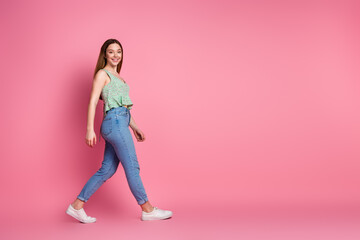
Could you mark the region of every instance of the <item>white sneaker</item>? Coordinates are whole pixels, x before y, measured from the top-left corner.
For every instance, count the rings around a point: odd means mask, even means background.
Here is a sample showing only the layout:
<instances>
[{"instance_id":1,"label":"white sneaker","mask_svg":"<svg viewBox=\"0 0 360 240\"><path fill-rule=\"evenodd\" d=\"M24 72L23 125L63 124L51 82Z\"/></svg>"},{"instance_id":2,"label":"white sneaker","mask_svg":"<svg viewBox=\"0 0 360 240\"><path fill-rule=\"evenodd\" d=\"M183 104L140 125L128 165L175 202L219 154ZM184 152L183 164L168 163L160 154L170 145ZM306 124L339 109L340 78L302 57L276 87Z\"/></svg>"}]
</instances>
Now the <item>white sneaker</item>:
<instances>
[{"instance_id":1,"label":"white sneaker","mask_svg":"<svg viewBox=\"0 0 360 240\"><path fill-rule=\"evenodd\" d=\"M144 211L142 211L141 221L142 220L159 220L168 218L172 216L173 215L172 211L159 209L156 207L155 206L153 211L148 213Z\"/></svg>"},{"instance_id":2,"label":"white sneaker","mask_svg":"<svg viewBox=\"0 0 360 240\"><path fill-rule=\"evenodd\" d=\"M67 210L66 211L67 214L73 217L83 223L92 223L96 221L96 218L88 216L87 215L84 210L83 208L82 208L78 210L74 209L71 204L70 204Z\"/></svg>"}]
</instances>

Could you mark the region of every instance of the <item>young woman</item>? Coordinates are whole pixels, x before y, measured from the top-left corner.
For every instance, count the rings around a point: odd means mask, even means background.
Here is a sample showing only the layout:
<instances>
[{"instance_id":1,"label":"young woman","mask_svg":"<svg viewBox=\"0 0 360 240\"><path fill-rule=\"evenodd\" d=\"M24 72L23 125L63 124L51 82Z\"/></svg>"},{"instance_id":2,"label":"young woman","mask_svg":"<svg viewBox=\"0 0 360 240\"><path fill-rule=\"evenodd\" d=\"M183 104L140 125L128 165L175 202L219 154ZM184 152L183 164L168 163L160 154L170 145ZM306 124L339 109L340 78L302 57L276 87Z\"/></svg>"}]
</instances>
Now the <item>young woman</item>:
<instances>
[{"instance_id":1,"label":"young woman","mask_svg":"<svg viewBox=\"0 0 360 240\"><path fill-rule=\"evenodd\" d=\"M100 132L105 141L105 148L104 157L101 168L89 179L76 199L69 206L66 213L83 223L91 223L96 221L96 218L88 216L84 211L83 207L93 193L108 179L116 172L119 162L122 164L131 191L142 211L141 220L158 220L168 218L172 216L172 211L160 209L150 204L141 179L139 173L140 169L135 150L134 143L129 128L131 128L137 140L141 142L145 140L144 133L139 129L130 113L133 104L129 96L129 86L119 75L123 60L123 48L119 41L115 39L108 39L102 46L100 52L95 71L90 100L88 108L86 143L89 147L93 147L96 143L96 135L94 131L94 120L96 107L99 99L104 100L103 119L100 129Z\"/></svg>"}]
</instances>

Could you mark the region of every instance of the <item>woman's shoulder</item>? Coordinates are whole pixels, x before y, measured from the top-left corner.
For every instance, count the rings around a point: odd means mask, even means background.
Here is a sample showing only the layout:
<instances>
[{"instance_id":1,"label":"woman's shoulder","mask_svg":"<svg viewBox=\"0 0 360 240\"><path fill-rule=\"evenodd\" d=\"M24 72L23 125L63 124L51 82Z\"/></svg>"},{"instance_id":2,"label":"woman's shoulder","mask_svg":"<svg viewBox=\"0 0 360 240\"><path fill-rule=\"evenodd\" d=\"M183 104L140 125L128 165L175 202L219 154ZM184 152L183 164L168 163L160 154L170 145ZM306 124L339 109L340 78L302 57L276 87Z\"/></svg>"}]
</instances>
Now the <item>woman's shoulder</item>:
<instances>
[{"instance_id":1,"label":"woman's shoulder","mask_svg":"<svg viewBox=\"0 0 360 240\"><path fill-rule=\"evenodd\" d=\"M106 82L108 77L107 78L107 74L103 69L99 69L96 73L94 77L94 81Z\"/></svg>"},{"instance_id":2,"label":"woman's shoulder","mask_svg":"<svg viewBox=\"0 0 360 240\"><path fill-rule=\"evenodd\" d=\"M101 73L105 74L106 74L106 73L105 69L99 69L96 74L103 74Z\"/></svg>"},{"instance_id":3,"label":"woman's shoulder","mask_svg":"<svg viewBox=\"0 0 360 240\"><path fill-rule=\"evenodd\" d=\"M100 77L106 77L108 75L106 71L104 69L100 69L96 72L95 77L97 76Z\"/></svg>"}]
</instances>

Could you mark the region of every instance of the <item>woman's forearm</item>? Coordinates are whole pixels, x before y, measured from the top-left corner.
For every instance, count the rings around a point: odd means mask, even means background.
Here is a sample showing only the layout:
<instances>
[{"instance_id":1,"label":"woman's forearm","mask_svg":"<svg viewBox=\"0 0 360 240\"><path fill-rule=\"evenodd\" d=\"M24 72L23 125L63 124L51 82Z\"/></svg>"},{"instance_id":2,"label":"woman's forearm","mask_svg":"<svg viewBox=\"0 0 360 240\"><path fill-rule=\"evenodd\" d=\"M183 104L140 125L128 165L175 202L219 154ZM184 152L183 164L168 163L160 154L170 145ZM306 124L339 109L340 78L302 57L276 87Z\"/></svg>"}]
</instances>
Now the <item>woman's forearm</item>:
<instances>
[{"instance_id":1,"label":"woman's forearm","mask_svg":"<svg viewBox=\"0 0 360 240\"><path fill-rule=\"evenodd\" d=\"M96 107L96 104L95 104L91 102L90 102L88 106L88 110L87 123L87 131L93 131L94 129L94 123Z\"/></svg>"},{"instance_id":2,"label":"woman's forearm","mask_svg":"<svg viewBox=\"0 0 360 240\"><path fill-rule=\"evenodd\" d=\"M133 117L131 115L129 126L133 129L137 129L138 128L135 122Z\"/></svg>"}]
</instances>

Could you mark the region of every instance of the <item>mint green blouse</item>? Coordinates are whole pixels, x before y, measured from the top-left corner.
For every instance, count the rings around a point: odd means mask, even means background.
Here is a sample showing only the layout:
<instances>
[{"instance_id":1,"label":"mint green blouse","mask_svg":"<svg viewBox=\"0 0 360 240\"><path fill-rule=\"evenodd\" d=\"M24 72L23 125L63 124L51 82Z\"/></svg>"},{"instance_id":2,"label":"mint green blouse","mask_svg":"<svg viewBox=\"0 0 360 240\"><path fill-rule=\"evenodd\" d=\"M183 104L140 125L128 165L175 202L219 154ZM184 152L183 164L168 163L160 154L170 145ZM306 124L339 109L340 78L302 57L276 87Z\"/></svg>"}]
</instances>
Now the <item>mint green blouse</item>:
<instances>
[{"instance_id":1,"label":"mint green blouse","mask_svg":"<svg viewBox=\"0 0 360 240\"><path fill-rule=\"evenodd\" d=\"M104 114L104 118L106 115L106 111L110 110L111 108L115 108L120 106L127 105L129 110L130 109L131 109L133 104L129 96L129 88L128 84L115 76L105 69L101 69L103 70L108 74L111 80L108 84L103 87L101 94L102 94L102 98L104 102L103 112Z\"/></svg>"}]
</instances>

